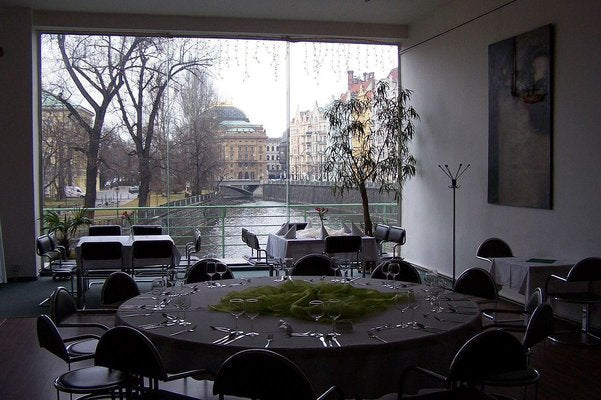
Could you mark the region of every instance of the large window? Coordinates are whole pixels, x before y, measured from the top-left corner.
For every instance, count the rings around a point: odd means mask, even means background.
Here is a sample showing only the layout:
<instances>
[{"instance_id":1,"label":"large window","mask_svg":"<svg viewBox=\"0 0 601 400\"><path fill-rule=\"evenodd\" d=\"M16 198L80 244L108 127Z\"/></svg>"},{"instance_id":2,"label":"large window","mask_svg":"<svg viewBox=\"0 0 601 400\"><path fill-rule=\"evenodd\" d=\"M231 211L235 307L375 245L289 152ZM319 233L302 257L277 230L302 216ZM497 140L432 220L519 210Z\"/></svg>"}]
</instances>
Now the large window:
<instances>
[{"instance_id":1,"label":"large window","mask_svg":"<svg viewBox=\"0 0 601 400\"><path fill-rule=\"evenodd\" d=\"M324 171L329 126L323 112L333 101L366 95L380 80L389 80L394 87L398 81L396 46L224 39L176 38L57 34L42 34L42 50L42 155L44 204L45 208L79 206L96 209L95 218L116 219L119 208L194 205L236 205L245 204L284 206L286 210L262 211L259 219L252 213L244 216L266 233L290 213L309 220L313 216L309 211L291 208L289 203L357 203L358 195L351 193L337 199L327 193L328 177ZM198 215L167 208L167 214L155 212L143 215L167 225L183 238L189 235L193 227L205 224L207 218L221 218L221 236L231 227L250 222L227 222L236 213L204 209ZM344 218L353 219L348 215L331 219L332 229ZM237 212L243 214L252 208L242 207Z\"/></svg>"}]
</instances>

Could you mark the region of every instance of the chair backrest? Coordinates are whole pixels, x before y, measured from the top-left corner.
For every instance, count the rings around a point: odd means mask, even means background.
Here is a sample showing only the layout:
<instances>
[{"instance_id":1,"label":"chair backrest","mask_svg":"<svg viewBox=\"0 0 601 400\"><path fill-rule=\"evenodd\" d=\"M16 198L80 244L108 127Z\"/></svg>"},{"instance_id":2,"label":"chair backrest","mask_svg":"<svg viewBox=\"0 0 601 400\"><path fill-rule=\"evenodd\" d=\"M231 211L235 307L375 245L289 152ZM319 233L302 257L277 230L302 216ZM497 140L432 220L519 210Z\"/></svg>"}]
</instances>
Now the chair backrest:
<instances>
[{"instance_id":1,"label":"chair backrest","mask_svg":"<svg viewBox=\"0 0 601 400\"><path fill-rule=\"evenodd\" d=\"M54 246L52 241L48 234L44 234L46 235L39 236L36 240L36 251L39 256L45 256L50 252L54 250Z\"/></svg>"},{"instance_id":2,"label":"chair backrest","mask_svg":"<svg viewBox=\"0 0 601 400\"><path fill-rule=\"evenodd\" d=\"M246 242L245 242L251 249L256 250L261 250L260 244L257 236L253 232L247 231L246 234Z\"/></svg>"},{"instance_id":3,"label":"chair backrest","mask_svg":"<svg viewBox=\"0 0 601 400\"><path fill-rule=\"evenodd\" d=\"M165 259L173 257L173 243L169 240L135 240L132 244L132 255L134 259Z\"/></svg>"},{"instance_id":4,"label":"chair backrest","mask_svg":"<svg viewBox=\"0 0 601 400\"><path fill-rule=\"evenodd\" d=\"M469 339L456 353L449 369L448 380L453 383L477 384L492 375L521 371L527 368L527 358L520 341L508 332L498 329L489 329L478 334Z\"/></svg>"},{"instance_id":5,"label":"chair backrest","mask_svg":"<svg viewBox=\"0 0 601 400\"><path fill-rule=\"evenodd\" d=\"M482 259L489 260L492 258L509 257L514 257L511 249L507 243L501 239L497 238L488 238L481 243L477 250L476 255L477 257Z\"/></svg>"},{"instance_id":6,"label":"chair backrest","mask_svg":"<svg viewBox=\"0 0 601 400\"><path fill-rule=\"evenodd\" d=\"M390 228L388 225L380 224L376 224L374 232L374 237L376 241L380 242L388 240L388 237Z\"/></svg>"},{"instance_id":7,"label":"chair backrest","mask_svg":"<svg viewBox=\"0 0 601 400\"><path fill-rule=\"evenodd\" d=\"M390 226L389 230L388 235L387 241L396 243L401 245L405 244L406 240L406 233L405 229L402 228L397 226Z\"/></svg>"},{"instance_id":8,"label":"chair backrest","mask_svg":"<svg viewBox=\"0 0 601 400\"><path fill-rule=\"evenodd\" d=\"M130 299L140 294L137 284L129 274L121 271L117 271L110 274L103 284L101 292L101 303L104 305L118 305L125 301Z\"/></svg>"},{"instance_id":9,"label":"chair backrest","mask_svg":"<svg viewBox=\"0 0 601 400\"><path fill-rule=\"evenodd\" d=\"M163 229L161 225L134 225L130 228L133 230L133 234L136 235L162 235L163 233L162 231Z\"/></svg>"},{"instance_id":10,"label":"chair backrest","mask_svg":"<svg viewBox=\"0 0 601 400\"><path fill-rule=\"evenodd\" d=\"M226 264L218 260L208 258L210 259L203 259L198 261L190 267L185 278L185 284L208 281L212 278L206 272L207 267L207 263L212 262L216 264L225 264L227 269L221 278L226 279L232 279L234 278L233 274L229 268ZM219 275L215 275L213 279L217 278Z\"/></svg>"},{"instance_id":11,"label":"chair backrest","mask_svg":"<svg viewBox=\"0 0 601 400\"><path fill-rule=\"evenodd\" d=\"M194 247L194 253L196 253L200 252L201 248L202 239L201 235L201 231L199 229L195 229L194 236L195 234Z\"/></svg>"},{"instance_id":12,"label":"chair backrest","mask_svg":"<svg viewBox=\"0 0 601 400\"><path fill-rule=\"evenodd\" d=\"M328 256L321 254L309 254L302 257L295 262L291 271L291 275L296 276L302 275L309 276L336 276L336 271L332 267L332 260Z\"/></svg>"},{"instance_id":13,"label":"chair backrest","mask_svg":"<svg viewBox=\"0 0 601 400\"><path fill-rule=\"evenodd\" d=\"M69 363L69 356L64 342L55 324L49 316L43 314L37 317L37 330L38 342L41 348L45 348L52 353L66 362Z\"/></svg>"},{"instance_id":14,"label":"chair backrest","mask_svg":"<svg viewBox=\"0 0 601 400\"><path fill-rule=\"evenodd\" d=\"M597 257L590 257L582 260L576 263L570 270L566 278L568 282L591 281L596 281L601 280L601 258Z\"/></svg>"},{"instance_id":15,"label":"chair backrest","mask_svg":"<svg viewBox=\"0 0 601 400\"><path fill-rule=\"evenodd\" d=\"M345 253L359 253L362 249L362 240L361 236L355 235L345 235L341 236L329 236L325 238L325 246L324 251L326 254Z\"/></svg>"},{"instance_id":16,"label":"chair backrest","mask_svg":"<svg viewBox=\"0 0 601 400\"><path fill-rule=\"evenodd\" d=\"M91 225L89 227L88 236L121 236L121 226L117 225Z\"/></svg>"},{"instance_id":17,"label":"chair backrest","mask_svg":"<svg viewBox=\"0 0 601 400\"><path fill-rule=\"evenodd\" d=\"M386 279L386 276L383 271L384 268L391 263L395 263L399 264L400 268L399 274L395 277L397 281L411 282L421 284L421 279L419 274L416 268L411 264L399 258L392 258L394 259L387 260L378 265L373 271L371 275L371 279Z\"/></svg>"},{"instance_id":18,"label":"chair backrest","mask_svg":"<svg viewBox=\"0 0 601 400\"><path fill-rule=\"evenodd\" d=\"M493 300L497 300L497 286L491 274L487 271L481 268L474 267L466 270L458 277L454 285L454 291L467 295L480 297L486 299Z\"/></svg>"},{"instance_id":19,"label":"chair backrest","mask_svg":"<svg viewBox=\"0 0 601 400\"><path fill-rule=\"evenodd\" d=\"M249 232L246 228L242 228L241 231L241 238L244 243L248 245L248 232Z\"/></svg>"},{"instance_id":20,"label":"chair backrest","mask_svg":"<svg viewBox=\"0 0 601 400\"><path fill-rule=\"evenodd\" d=\"M122 244L119 242L83 242L80 247L82 261L96 261L121 260L122 256Z\"/></svg>"},{"instance_id":21,"label":"chair backrest","mask_svg":"<svg viewBox=\"0 0 601 400\"><path fill-rule=\"evenodd\" d=\"M314 398L314 391L308 379L299 367L285 357L267 349L247 349L239 352L231 356L221 365L214 380L213 391L214 395L226 395L265 400L306 400Z\"/></svg>"},{"instance_id":22,"label":"chair backrest","mask_svg":"<svg viewBox=\"0 0 601 400\"><path fill-rule=\"evenodd\" d=\"M139 331L131 327L123 326L117 326L109 330L103 334L97 346L95 356L95 364L104 367L116 369L127 373L149 378L163 380L167 377L162 359L157 349L147 337Z\"/></svg>"},{"instance_id":23,"label":"chair backrest","mask_svg":"<svg viewBox=\"0 0 601 400\"><path fill-rule=\"evenodd\" d=\"M537 307L544 302L544 298L541 287L537 287L532 293L529 298L527 303L525 304L525 308L524 308L527 313L532 314Z\"/></svg>"},{"instance_id":24,"label":"chair backrest","mask_svg":"<svg viewBox=\"0 0 601 400\"><path fill-rule=\"evenodd\" d=\"M69 317L77 312L77 306L75 301L66 288L62 287L57 287L51 295L50 298L50 317L58 326Z\"/></svg>"},{"instance_id":25,"label":"chair backrest","mask_svg":"<svg viewBox=\"0 0 601 400\"><path fill-rule=\"evenodd\" d=\"M522 342L523 347L526 351L549 336L553 333L553 309L549 303L541 303L534 311L530 317Z\"/></svg>"}]
</instances>

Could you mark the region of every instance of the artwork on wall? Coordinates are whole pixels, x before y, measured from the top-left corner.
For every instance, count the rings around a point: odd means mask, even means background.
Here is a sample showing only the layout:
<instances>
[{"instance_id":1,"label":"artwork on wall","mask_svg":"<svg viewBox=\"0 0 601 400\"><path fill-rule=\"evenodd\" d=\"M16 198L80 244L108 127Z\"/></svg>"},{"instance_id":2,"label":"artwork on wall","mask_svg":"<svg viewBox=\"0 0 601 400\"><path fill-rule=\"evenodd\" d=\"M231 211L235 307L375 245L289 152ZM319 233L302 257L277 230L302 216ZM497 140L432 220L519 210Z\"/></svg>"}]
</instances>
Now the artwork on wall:
<instances>
[{"instance_id":1,"label":"artwork on wall","mask_svg":"<svg viewBox=\"0 0 601 400\"><path fill-rule=\"evenodd\" d=\"M488 202L494 204L548 209L552 208L552 46L551 42L552 26L548 25L541 28L489 45L489 159L488 182Z\"/></svg>"}]
</instances>

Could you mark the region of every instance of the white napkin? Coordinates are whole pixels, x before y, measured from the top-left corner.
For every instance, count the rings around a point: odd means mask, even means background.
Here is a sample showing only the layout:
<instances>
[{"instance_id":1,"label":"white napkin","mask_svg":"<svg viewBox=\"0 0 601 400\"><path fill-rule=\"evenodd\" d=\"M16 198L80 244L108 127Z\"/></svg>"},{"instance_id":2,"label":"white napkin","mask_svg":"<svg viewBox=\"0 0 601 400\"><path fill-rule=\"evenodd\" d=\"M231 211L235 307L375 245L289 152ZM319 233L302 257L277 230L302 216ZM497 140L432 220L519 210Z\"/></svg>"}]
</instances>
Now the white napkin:
<instances>
[{"instance_id":1,"label":"white napkin","mask_svg":"<svg viewBox=\"0 0 601 400\"><path fill-rule=\"evenodd\" d=\"M346 224L343 221L342 224L342 228L344 233L346 234L350 234L352 231L350 227Z\"/></svg>"},{"instance_id":2,"label":"white napkin","mask_svg":"<svg viewBox=\"0 0 601 400\"><path fill-rule=\"evenodd\" d=\"M328 235L328 233L324 226L321 226L320 230L322 231L320 233L321 239L325 239Z\"/></svg>"},{"instance_id":3,"label":"white napkin","mask_svg":"<svg viewBox=\"0 0 601 400\"><path fill-rule=\"evenodd\" d=\"M287 228L287 223L284 223L276 233L276 235L281 236L287 233L288 229Z\"/></svg>"},{"instance_id":4,"label":"white napkin","mask_svg":"<svg viewBox=\"0 0 601 400\"><path fill-rule=\"evenodd\" d=\"M363 236L363 232L353 223L352 222L351 229L351 233L352 235Z\"/></svg>"},{"instance_id":5,"label":"white napkin","mask_svg":"<svg viewBox=\"0 0 601 400\"><path fill-rule=\"evenodd\" d=\"M295 239L296 237L296 225L293 225L284 236L284 238L289 239Z\"/></svg>"},{"instance_id":6,"label":"white napkin","mask_svg":"<svg viewBox=\"0 0 601 400\"><path fill-rule=\"evenodd\" d=\"M329 236L342 236L346 235L346 233L343 228L336 230L331 230L328 232Z\"/></svg>"},{"instance_id":7,"label":"white napkin","mask_svg":"<svg viewBox=\"0 0 601 400\"><path fill-rule=\"evenodd\" d=\"M310 219L307 223L307 224L305 228L306 229L310 229L312 228L312 224Z\"/></svg>"}]
</instances>

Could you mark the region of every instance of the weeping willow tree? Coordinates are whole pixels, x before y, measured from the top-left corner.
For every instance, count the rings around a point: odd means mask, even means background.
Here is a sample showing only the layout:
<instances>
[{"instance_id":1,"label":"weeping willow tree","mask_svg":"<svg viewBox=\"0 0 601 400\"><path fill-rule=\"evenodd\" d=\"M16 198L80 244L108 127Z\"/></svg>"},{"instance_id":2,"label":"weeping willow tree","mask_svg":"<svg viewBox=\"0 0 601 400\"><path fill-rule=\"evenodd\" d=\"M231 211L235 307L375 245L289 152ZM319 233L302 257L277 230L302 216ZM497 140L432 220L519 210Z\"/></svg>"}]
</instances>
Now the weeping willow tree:
<instances>
[{"instance_id":1,"label":"weeping willow tree","mask_svg":"<svg viewBox=\"0 0 601 400\"><path fill-rule=\"evenodd\" d=\"M397 90L384 81L377 84L375 89L353 97L346 101L334 101L326 110L324 114L329 123L328 141L324 171L333 183L334 194L342 195L351 189L357 189L361 195L366 235L371 235L373 226L369 210L367 184L373 182L379 185L380 192L394 190L397 197L404 182L416 174L415 160L408 147L415 131L414 121L419 120L419 115L409 103L413 91L406 89Z\"/></svg>"}]
</instances>

